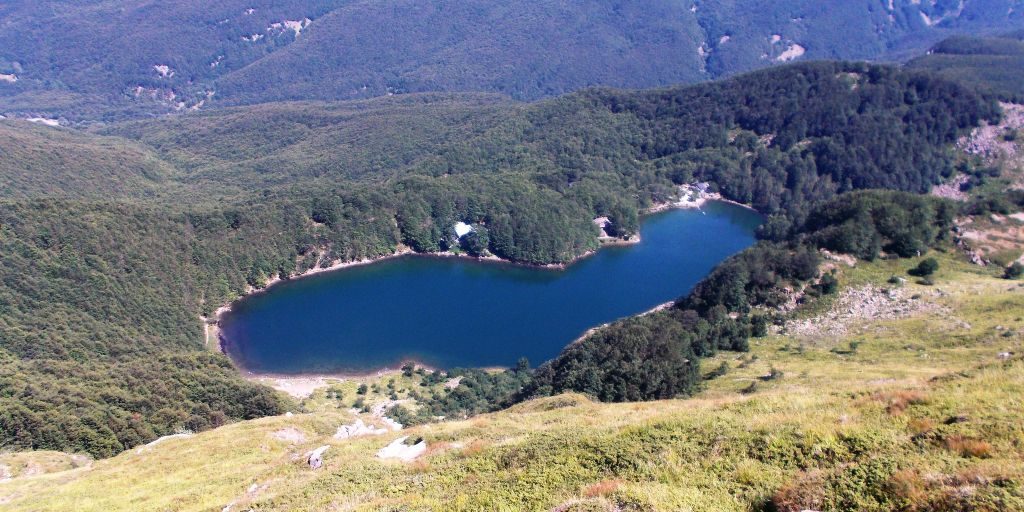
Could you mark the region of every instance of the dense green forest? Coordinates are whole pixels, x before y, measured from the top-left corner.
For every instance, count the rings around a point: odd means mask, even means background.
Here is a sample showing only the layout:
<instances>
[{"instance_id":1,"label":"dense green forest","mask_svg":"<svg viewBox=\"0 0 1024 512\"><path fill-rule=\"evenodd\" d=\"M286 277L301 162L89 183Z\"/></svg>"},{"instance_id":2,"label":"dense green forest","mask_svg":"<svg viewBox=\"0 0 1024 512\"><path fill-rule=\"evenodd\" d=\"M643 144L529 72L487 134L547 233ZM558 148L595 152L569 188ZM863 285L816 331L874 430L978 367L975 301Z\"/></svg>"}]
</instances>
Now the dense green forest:
<instances>
[{"instance_id":1,"label":"dense green forest","mask_svg":"<svg viewBox=\"0 0 1024 512\"><path fill-rule=\"evenodd\" d=\"M1016 31L996 37L976 37L960 36L947 39L935 46L928 54L912 60L908 63L908 68L928 71L949 79L957 80L996 96L1004 101L1019 102L1024 101L1024 31Z\"/></svg>"},{"instance_id":2,"label":"dense green forest","mask_svg":"<svg viewBox=\"0 0 1024 512\"><path fill-rule=\"evenodd\" d=\"M200 429L231 420L281 412L289 405L266 390L243 382L223 356L205 352L200 318L274 275L288 275L330 262L391 254L401 243L421 251L438 251L455 220L486 226L489 252L522 263L564 263L598 246L594 216L609 215L627 236L645 207L675 198L679 185L705 179L727 198L750 204L770 216L761 235L767 241L725 263L672 312L626 321L585 340L542 368L527 389L536 394L578 389L607 400L647 399L692 392L701 356L720 350L741 350L760 319L746 311L751 306L770 305L777 282L812 283L815 246L846 243L885 251L927 247L942 230L920 228L920 222L944 218L943 207L885 195L840 196L832 206L847 216L825 216L820 204L855 189L882 188L918 193L954 173L950 144L964 131L999 114L996 104L952 82L889 67L850 63L811 63L770 69L717 83L643 91L594 89L522 106L482 97L406 96L331 107L302 103L232 109L200 115L113 125L94 133L0 123L25 140L2 166L6 200L0 203L0 311L0 365L0 447L79 450L105 456L178 429ZM492 380L479 375L481 394L436 404L435 411L453 414L478 412L502 390L520 387L524 370ZM45 162L47 141L90 149L57 169ZM74 173L73 195L64 183L24 180L25 168ZM850 216L876 220L875 226L846 234ZM132 180L160 183L153 194L136 190ZM896 213L908 219L903 228L882 222ZM152 161L151 170L137 175L137 161ZM352 152L363 141L374 141L371 150Z\"/></svg>"},{"instance_id":3,"label":"dense green forest","mask_svg":"<svg viewBox=\"0 0 1024 512\"><path fill-rule=\"evenodd\" d=\"M419 92L491 92L526 100L549 97L592 86L650 87L715 79L796 59L893 59L916 53L953 34L1006 30L1019 27L1024 14L1015 0L892 0L782 0L684 1L650 0L643 2L526 0L395 0L388 2L365 0L225 0L213 4L196 0L145 1L8 0L0 6L0 92L0 113L9 117L47 117L73 123L120 120L202 108L286 100L340 100Z\"/></svg>"}]
</instances>

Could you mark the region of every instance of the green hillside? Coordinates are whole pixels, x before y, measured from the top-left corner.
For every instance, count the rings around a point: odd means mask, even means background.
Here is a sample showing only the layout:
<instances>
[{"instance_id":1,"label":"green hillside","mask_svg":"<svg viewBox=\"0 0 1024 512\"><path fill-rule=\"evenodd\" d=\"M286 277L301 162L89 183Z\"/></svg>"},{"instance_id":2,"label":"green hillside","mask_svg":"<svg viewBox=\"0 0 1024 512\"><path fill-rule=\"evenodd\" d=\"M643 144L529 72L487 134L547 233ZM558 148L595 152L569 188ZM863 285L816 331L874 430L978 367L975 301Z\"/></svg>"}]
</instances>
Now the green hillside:
<instances>
[{"instance_id":1,"label":"green hillside","mask_svg":"<svg viewBox=\"0 0 1024 512\"><path fill-rule=\"evenodd\" d=\"M590 0L584 2L451 0L377 2L368 0L269 1L229 0L215 4L190 0L154 3L140 0L91 2L13 0L0 7L0 113L16 117L45 117L70 122L120 119L201 108L282 100L334 100L428 91L494 92L525 100L558 95L588 86L647 87L708 80L795 59L883 59L920 51L949 35L1020 28L1023 12L1015 0L915 1L854 0L850 1L787 0L768 3L753 0L672 2L660 0L636 3Z\"/></svg>"},{"instance_id":2,"label":"green hillside","mask_svg":"<svg viewBox=\"0 0 1024 512\"><path fill-rule=\"evenodd\" d=\"M124 123L102 128L97 132L136 140L154 150L169 163L182 171L181 180L195 194L234 194L298 184L311 189L318 186L330 186L346 180L377 181L402 175L418 167L452 141L478 138L488 130L507 122L519 109L499 96L466 95L414 95L339 103L287 102L218 110L207 113Z\"/></svg>"},{"instance_id":3,"label":"green hillside","mask_svg":"<svg viewBox=\"0 0 1024 512\"><path fill-rule=\"evenodd\" d=\"M3 120L0 126L0 197L11 199L54 197L79 199L140 198L154 197L173 190L176 169L165 162L149 147L116 137L98 137L71 130L60 129L19 121Z\"/></svg>"},{"instance_id":4,"label":"green hillside","mask_svg":"<svg viewBox=\"0 0 1024 512\"><path fill-rule=\"evenodd\" d=\"M0 384L0 445L11 448L82 450L104 457L180 429L200 430L237 419L281 413L287 402L237 376L225 357L206 352L200 317L275 276L287 276L318 266L391 254L402 245L423 252L439 251L448 226L459 219L488 225L490 253L522 263L564 263L598 246L594 217L611 216L628 237L644 207L674 199L679 185L707 179L724 197L750 204L771 216L763 236L775 240L762 268L746 267L735 279L710 281L678 314L707 328L691 338L644 336L629 351L593 366L612 369L657 344L695 359L741 349L758 320L736 304L761 305L783 279L815 287L803 270L818 261L806 248L786 246L809 232L801 227L823 201L855 189L886 188L919 193L954 173L960 161L949 147L972 126L1000 115L994 104L950 82L885 67L842 63L815 63L776 68L712 84L643 91L592 90L523 106L472 97L464 100L409 97L333 106L298 104L256 107L109 127L110 131L139 141L72 131L66 137L96 138L96 148L146 148L168 167L159 196L117 200L97 163L76 198L8 199L0 203L0 309L0 362L5 368ZM898 196L866 195L850 215L907 221L902 227L880 221L872 230L849 230L845 217L822 221L832 235L815 244L848 242L905 255L940 242L930 222L947 207L921 205ZM610 393L602 398L614 400L685 395L697 390L691 376L674 386L634 395ZM45 192L37 184L12 180L12 198L33 197ZM26 160L5 169L39 168L38 153L19 153ZM673 333L672 316L654 316L655 332ZM541 394L590 386L571 383L534 388ZM357 151L362 141L373 141L388 157ZM332 166L309 167L309 151Z\"/></svg>"},{"instance_id":5,"label":"green hillside","mask_svg":"<svg viewBox=\"0 0 1024 512\"><path fill-rule=\"evenodd\" d=\"M753 512L870 511L1024 511L1024 0L505 0L0 0L0 511L470 511L631 512L724 510ZM507 360L507 368L427 368L410 364L364 376L256 375L240 371L221 346L219 319L233 302L281 280L404 254L474 257L558 271L607 246L635 243L643 216L718 199L749 207L762 215L753 245L724 259L669 304L592 328L548 361ZM365 315L370 321L418 324L429 314L481 343L498 343L491 316L464 311L463 301L479 299L480 286L438 294L435 280L416 285L488 325L472 325L409 300L402 290L380 294L415 311ZM616 294L605 280L633 280L594 269L597 299ZM706 228L671 241L694 246L717 234ZM281 342L304 337L288 326Z\"/></svg>"},{"instance_id":6,"label":"green hillside","mask_svg":"<svg viewBox=\"0 0 1024 512\"><path fill-rule=\"evenodd\" d=\"M1017 32L998 37L983 38L969 37L955 37L943 41L931 50L927 55L914 59L907 64L909 68L929 71L950 79L958 80L980 88L1005 100L1020 102L1024 96L1024 32Z\"/></svg>"}]
</instances>

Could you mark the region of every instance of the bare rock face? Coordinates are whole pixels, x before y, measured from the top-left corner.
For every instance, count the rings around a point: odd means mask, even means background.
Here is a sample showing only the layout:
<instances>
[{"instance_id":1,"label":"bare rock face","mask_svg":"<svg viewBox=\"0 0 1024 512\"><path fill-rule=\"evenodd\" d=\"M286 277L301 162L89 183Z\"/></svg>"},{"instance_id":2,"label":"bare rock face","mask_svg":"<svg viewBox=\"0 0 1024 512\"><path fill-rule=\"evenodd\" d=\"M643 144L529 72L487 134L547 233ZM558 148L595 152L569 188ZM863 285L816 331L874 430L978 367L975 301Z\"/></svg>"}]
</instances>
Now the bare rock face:
<instances>
[{"instance_id":1,"label":"bare rock face","mask_svg":"<svg viewBox=\"0 0 1024 512\"><path fill-rule=\"evenodd\" d=\"M320 468L323 464L323 454L329 449L329 445L324 445L314 450L308 454L307 462L311 469L315 470Z\"/></svg>"},{"instance_id":2,"label":"bare rock face","mask_svg":"<svg viewBox=\"0 0 1024 512\"><path fill-rule=\"evenodd\" d=\"M382 435L388 433L389 429L375 427L371 425L367 425L360 419L356 419L352 424L340 426L334 436L335 439L346 439L363 436L372 435Z\"/></svg>"},{"instance_id":3,"label":"bare rock face","mask_svg":"<svg viewBox=\"0 0 1024 512\"><path fill-rule=\"evenodd\" d=\"M377 452L377 457L384 459L398 459L407 462L412 461L426 452L427 446L425 441L421 440L412 445L405 444L409 437L405 436L397 439Z\"/></svg>"}]
</instances>

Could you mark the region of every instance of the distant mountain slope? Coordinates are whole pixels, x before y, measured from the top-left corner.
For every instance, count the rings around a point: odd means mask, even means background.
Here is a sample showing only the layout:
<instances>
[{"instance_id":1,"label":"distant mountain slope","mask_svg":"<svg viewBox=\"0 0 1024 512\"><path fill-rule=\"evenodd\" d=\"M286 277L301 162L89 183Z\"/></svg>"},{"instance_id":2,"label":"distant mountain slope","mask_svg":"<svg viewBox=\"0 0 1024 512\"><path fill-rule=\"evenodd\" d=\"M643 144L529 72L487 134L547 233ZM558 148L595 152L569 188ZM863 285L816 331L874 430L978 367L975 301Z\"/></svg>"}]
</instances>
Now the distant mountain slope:
<instances>
[{"instance_id":1,"label":"distant mountain slope","mask_svg":"<svg viewBox=\"0 0 1024 512\"><path fill-rule=\"evenodd\" d=\"M447 142L474 137L505 120L516 110L516 105L500 96L465 94L423 94L338 103L308 102L282 102L216 110L195 115L119 123L103 129L102 133L136 139L153 148L168 162L182 170L182 180L192 185L212 185L222 192L257 189L301 182L310 185L317 183L336 184L339 179L380 179L394 176L428 158Z\"/></svg>"},{"instance_id":2,"label":"distant mountain slope","mask_svg":"<svg viewBox=\"0 0 1024 512\"><path fill-rule=\"evenodd\" d=\"M293 0L277 1L228 0L210 3L197 0L158 2L135 0L93 2L48 0L15 0L0 7L0 72L10 77L0 84L0 96L29 97L9 107L7 97L3 109L30 110L49 117L93 118L110 111L123 115L165 111L194 106L205 98L214 78L260 58L278 46L294 39L294 32L282 23L318 17L342 2ZM282 24L280 29L269 29L275 23ZM40 99L40 91L52 91Z\"/></svg>"},{"instance_id":3,"label":"distant mountain slope","mask_svg":"<svg viewBox=\"0 0 1024 512\"><path fill-rule=\"evenodd\" d=\"M700 0L627 2L591 0L577 2L469 0L324 0L312 1L226 0L213 4L192 0L154 3L142 0L79 2L11 0L0 6L0 113L22 117L30 115L77 120L114 119L212 106L304 99L349 99L401 92L448 91L495 91L520 99L535 99L594 85L646 87L710 79L779 62L819 58L867 59L922 49L949 35L1024 27L1024 0L784 0L769 3L752 0Z\"/></svg>"},{"instance_id":4,"label":"distant mountain slope","mask_svg":"<svg viewBox=\"0 0 1024 512\"><path fill-rule=\"evenodd\" d=\"M1014 33L988 38L964 37L954 37L943 41L935 47L926 55L913 60L907 64L909 68L934 72L947 78L961 81L981 88L998 96L1005 101L1024 102L1024 30Z\"/></svg>"},{"instance_id":5,"label":"distant mountain slope","mask_svg":"<svg viewBox=\"0 0 1024 512\"><path fill-rule=\"evenodd\" d=\"M489 0L398 0L386 2L359 1L319 19L306 36L281 51L219 80L218 88L229 103L305 98L327 99L434 90L498 91L523 100L555 95L593 84L639 87L705 80L703 59L696 49L705 37L696 17L688 11L686 2L655 0L640 2L585 1L573 2L516 0L504 2Z\"/></svg>"}]
</instances>

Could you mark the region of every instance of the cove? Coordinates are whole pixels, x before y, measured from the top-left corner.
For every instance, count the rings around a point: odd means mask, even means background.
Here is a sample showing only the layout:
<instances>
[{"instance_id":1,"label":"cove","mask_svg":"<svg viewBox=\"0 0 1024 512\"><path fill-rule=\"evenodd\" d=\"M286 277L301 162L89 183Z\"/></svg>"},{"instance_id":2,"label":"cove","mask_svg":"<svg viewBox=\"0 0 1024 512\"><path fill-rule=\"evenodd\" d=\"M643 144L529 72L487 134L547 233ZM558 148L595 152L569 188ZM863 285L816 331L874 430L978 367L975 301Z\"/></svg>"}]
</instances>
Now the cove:
<instances>
[{"instance_id":1,"label":"cove","mask_svg":"<svg viewBox=\"0 0 1024 512\"><path fill-rule=\"evenodd\" d=\"M756 212L731 204L713 201L700 210L671 210L646 217L641 224L642 242L634 245L606 247L562 270L535 268L491 261L410 255L287 281L236 302L220 321L223 349L242 369L255 374L361 374L413 360L435 368L511 366L522 356L537 364L552 358L589 328L645 311L684 295L720 261L754 243L753 231L763 219Z\"/></svg>"}]
</instances>

